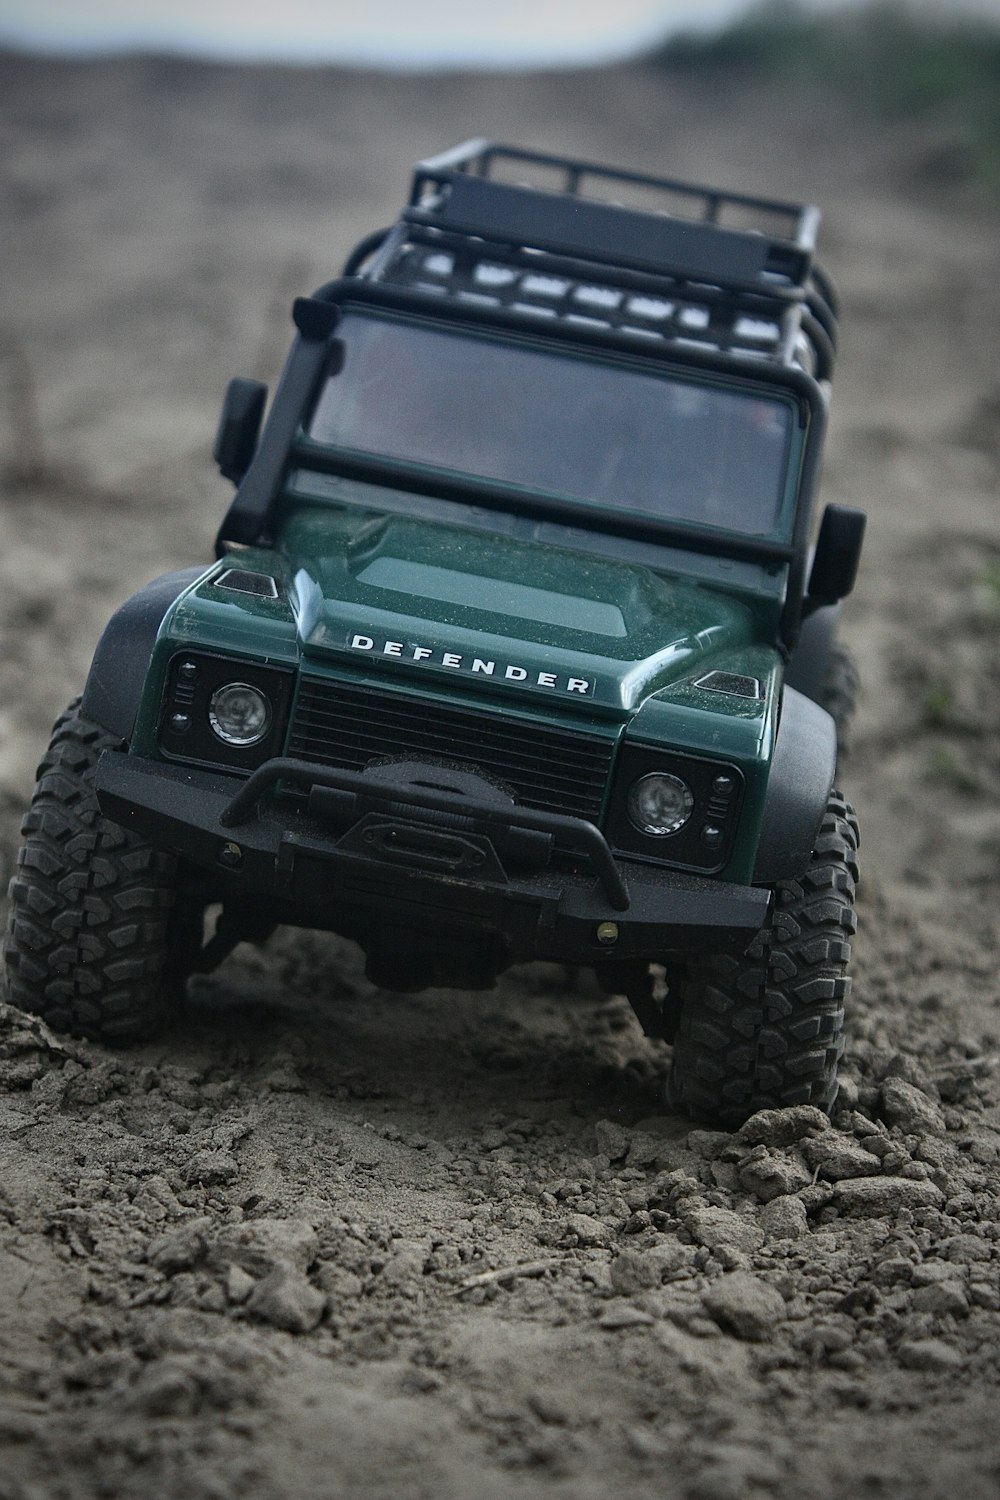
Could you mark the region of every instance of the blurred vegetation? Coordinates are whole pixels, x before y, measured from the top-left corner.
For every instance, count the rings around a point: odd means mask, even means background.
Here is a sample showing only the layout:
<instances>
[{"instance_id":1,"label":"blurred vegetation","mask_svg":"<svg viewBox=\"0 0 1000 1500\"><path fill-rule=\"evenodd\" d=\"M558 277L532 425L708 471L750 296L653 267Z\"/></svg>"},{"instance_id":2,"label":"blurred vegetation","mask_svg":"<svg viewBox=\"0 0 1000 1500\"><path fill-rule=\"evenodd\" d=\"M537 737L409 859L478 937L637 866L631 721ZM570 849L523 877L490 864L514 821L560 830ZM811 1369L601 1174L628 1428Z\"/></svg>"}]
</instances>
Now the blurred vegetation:
<instances>
[{"instance_id":1,"label":"blurred vegetation","mask_svg":"<svg viewBox=\"0 0 1000 1500\"><path fill-rule=\"evenodd\" d=\"M672 37L648 57L651 62L666 69L704 72L740 72L778 83L827 84L889 116L917 118L940 124L949 144L960 148L960 157L951 152L948 169L987 183L1000 192L1000 28L985 19L914 8L898 0L878 0L818 14L791 0L767 0L717 33L682 33Z\"/></svg>"}]
</instances>

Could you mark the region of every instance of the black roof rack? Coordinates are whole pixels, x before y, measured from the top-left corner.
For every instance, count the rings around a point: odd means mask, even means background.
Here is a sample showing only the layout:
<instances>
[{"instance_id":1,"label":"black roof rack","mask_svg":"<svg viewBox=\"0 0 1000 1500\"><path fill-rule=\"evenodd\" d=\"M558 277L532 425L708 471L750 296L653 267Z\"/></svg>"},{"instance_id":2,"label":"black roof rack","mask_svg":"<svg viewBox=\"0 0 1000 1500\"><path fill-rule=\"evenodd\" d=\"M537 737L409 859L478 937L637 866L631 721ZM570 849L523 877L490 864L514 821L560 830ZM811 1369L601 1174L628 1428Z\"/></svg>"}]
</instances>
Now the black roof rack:
<instances>
[{"instance_id":1,"label":"black roof rack","mask_svg":"<svg viewBox=\"0 0 1000 1500\"><path fill-rule=\"evenodd\" d=\"M828 280L812 259L819 214L813 207L735 193L474 139L415 167L409 205L370 273L375 278L462 301L601 326L649 339L805 368L821 380L831 375L836 334L836 302Z\"/></svg>"}]
</instances>

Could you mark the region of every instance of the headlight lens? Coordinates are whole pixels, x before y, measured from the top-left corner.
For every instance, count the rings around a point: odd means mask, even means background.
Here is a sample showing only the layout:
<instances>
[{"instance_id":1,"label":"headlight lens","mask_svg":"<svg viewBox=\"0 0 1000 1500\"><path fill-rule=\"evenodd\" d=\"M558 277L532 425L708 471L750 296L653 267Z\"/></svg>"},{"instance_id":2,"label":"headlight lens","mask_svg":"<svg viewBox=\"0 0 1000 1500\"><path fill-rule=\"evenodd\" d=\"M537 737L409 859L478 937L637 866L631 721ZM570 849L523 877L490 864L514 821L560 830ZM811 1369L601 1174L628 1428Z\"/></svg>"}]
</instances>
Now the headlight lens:
<instances>
[{"instance_id":1,"label":"headlight lens","mask_svg":"<svg viewBox=\"0 0 1000 1500\"><path fill-rule=\"evenodd\" d=\"M271 710L267 699L260 690L246 683L234 682L218 687L210 701L208 715L211 727L216 736L229 746L246 747L257 744L267 733L271 719Z\"/></svg>"},{"instance_id":2,"label":"headlight lens","mask_svg":"<svg viewBox=\"0 0 1000 1500\"><path fill-rule=\"evenodd\" d=\"M628 796L628 813L633 824L643 833L656 836L664 836L676 833L688 822L694 807L694 796L688 785L677 776L662 772L654 772L641 777L633 785Z\"/></svg>"}]
</instances>

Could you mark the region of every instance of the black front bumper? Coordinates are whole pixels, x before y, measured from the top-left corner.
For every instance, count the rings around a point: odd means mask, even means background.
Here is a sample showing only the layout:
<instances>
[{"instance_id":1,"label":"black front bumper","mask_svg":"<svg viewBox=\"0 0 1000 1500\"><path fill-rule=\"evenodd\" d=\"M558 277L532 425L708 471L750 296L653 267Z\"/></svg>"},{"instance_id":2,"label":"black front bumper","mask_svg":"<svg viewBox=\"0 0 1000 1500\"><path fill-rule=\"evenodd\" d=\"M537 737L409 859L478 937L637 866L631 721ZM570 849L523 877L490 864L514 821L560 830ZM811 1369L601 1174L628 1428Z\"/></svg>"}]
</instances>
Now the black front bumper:
<instances>
[{"instance_id":1,"label":"black front bumper","mask_svg":"<svg viewBox=\"0 0 1000 1500\"><path fill-rule=\"evenodd\" d=\"M238 898L273 905L276 920L335 931L347 936L397 929L434 941L488 939L502 947L505 962L545 959L584 964L657 959L674 952L745 948L767 917L770 895L765 889L736 885L613 856L599 829L581 819L427 792L288 759L269 762L247 780L108 751L100 760L95 785L103 814L149 842L172 850L216 879L220 900ZM578 857L571 868L550 867L513 875L504 850L519 832L526 840L555 838ZM310 804L270 793L277 784L311 789ZM335 800L340 820L324 815L324 794Z\"/></svg>"}]
</instances>

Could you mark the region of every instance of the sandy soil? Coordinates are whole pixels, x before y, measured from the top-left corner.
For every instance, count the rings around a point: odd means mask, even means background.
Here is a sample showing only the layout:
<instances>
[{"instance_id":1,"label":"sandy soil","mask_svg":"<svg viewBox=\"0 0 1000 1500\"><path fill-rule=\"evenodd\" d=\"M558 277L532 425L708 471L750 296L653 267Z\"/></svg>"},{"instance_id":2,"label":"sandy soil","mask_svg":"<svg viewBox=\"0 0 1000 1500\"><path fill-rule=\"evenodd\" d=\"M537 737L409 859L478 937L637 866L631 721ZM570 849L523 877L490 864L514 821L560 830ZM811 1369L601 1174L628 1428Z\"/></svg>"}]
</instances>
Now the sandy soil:
<instances>
[{"instance_id":1,"label":"sandy soil","mask_svg":"<svg viewBox=\"0 0 1000 1500\"><path fill-rule=\"evenodd\" d=\"M0 66L2 273L0 280L0 886L6 886L37 756L54 717L82 682L96 636L112 606L157 572L204 558L228 494L207 456L220 395L230 373L275 377L288 337L289 300L331 276L358 235L393 218L413 159L477 132L823 203L825 258L844 292L843 344L824 494L870 508L870 543L848 626L867 686L845 786L860 808L866 857L854 1009L842 1092L831 1124L807 1110L716 1135L656 1111L666 1054L643 1041L625 1008L573 976L540 966L510 977L494 995L401 998L371 989L347 945L289 932L194 984L189 1010L160 1044L123 1055L56 1039L7 1008L0 1012L0 1498L72 1500L139 1494L188 1500L289 1500L299 1496L500 1497L994 1497L1000 1480L1000 1136L997 876L1000 872L1000 600L997 213L951 176L962 142L903 122L881 126L840 104L729 87L714 95L636 69L560 77L406 79L142 62L67 67L6 59Z\"/></svg>"}]
</instances>

